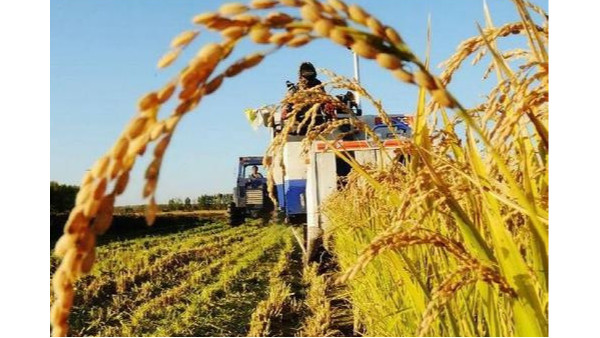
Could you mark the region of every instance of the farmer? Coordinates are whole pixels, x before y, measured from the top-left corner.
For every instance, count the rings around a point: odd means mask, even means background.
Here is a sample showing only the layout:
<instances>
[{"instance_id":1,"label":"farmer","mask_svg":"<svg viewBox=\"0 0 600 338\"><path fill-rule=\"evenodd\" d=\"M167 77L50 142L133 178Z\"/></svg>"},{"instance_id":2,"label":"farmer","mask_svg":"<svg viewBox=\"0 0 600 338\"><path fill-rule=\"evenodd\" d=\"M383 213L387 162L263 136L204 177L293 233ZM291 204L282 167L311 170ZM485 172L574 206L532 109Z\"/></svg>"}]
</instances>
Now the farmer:
<instances>
[{"instance_id":1,"label":"farmer","mask_svg":"<svg viewBox=\"0 0 600 338\"><path fill-rule=\"evenodd\" d=\"M301 90L312 88L318 86L322 84L322 82L316 78L316 70L313 64L309 62L304 62L299 66L298 77L298 83L295 84L289 81L285 81L289 92L294 93ZM324 91L323 86L320 90Z\"/></svg>"},{"instance_id":2,"label":"farmer","mask_svg":"<svg viewBox=\"0 0 600 338\"><path fill-rule=\"evenodd\" d=\"M323 83L317 79L317 75L316 70L313 64L309 62L304 62L300 65L299 72L298 88L302 90L303 89L307 89L315 87L320 85ZM324 87L321 87L321 90L324 91Z\"/></svg>"},{"instance_id":3,"label":"farmer","mask_svg":"<svg viewBox=\"0 0 600 338\"><path fill-rule=\"evenodd\" d=\"M249 174L249 179L256 179L263 178L263 176L262 174L258 172L258 167L255 165L252 166L252 171L250 175Z\"/></svg>"},{"instance_id":4,"label":"farmer","mask_svg":"<svg viewBox=\"0 0 600 338\"><path fill-rule=\"evenodd\" d=\"M319 87L322 83L321 81L317 79L317 73L313 64L309 62L303 62L299 68L297 85L288 81L287 83L288 91L293 94L298 91L302 91L317 87L319 88L320 92L326 92L323 86ZM295 116L296 123L300 123L304 118L306 112L310 109L311 105L303 105L303 107L299 110ZM307 124L298 131L293 131L289 134L298 135L306 135L307 131ZM314 125L318 125L324 122L324 118L321 114L317 114ZM292 112L294 107L291 103L288 103L285 109L287 113Z\"/></svg>"}]
</instances>

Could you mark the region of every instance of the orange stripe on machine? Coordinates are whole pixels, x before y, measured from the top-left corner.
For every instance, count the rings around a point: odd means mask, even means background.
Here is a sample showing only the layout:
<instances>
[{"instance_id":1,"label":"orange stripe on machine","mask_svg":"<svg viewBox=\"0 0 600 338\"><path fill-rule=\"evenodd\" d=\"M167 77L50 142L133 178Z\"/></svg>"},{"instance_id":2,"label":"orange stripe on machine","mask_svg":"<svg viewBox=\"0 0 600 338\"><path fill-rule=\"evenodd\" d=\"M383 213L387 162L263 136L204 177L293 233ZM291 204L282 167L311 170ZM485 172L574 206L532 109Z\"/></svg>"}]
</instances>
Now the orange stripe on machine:
<instances>
[{"instance_id":1,"label":"orange stripe on machine","mask_svg":"<svg viewBox=\"0 0 600 338\"><path fill-rule=\"evenodd\" d=\"M355 150L374 149L378 149L379 147L377 143L373 141L368 140L352 141L340 141L329 142L321 141L316 141L316 152L325 152L329 147L333 147L337 149L349 151ZM390 140L385 140L382 142L384 148L399 148L408 145L409 141L405 140L397 139L392 139Z\"/></svg>"}]
</instances>

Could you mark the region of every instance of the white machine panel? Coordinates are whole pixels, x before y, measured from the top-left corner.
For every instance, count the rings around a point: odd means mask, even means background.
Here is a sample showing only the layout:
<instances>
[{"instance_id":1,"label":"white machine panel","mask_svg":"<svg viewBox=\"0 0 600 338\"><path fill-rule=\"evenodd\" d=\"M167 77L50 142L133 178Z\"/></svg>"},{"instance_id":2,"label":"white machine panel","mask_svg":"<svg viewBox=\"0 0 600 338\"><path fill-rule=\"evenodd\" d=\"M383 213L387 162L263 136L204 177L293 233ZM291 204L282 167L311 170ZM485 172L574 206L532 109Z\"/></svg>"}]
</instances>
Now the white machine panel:
<instances>
[{"instance_id":1,"label":"white machine panel","mask_svg":"<svg viewBox=\"0 0 600 338\"><path fill-rule=\"evenodd\" d=\"M324 153L312 153L312 157L309 166L307 177L307 227L313 227L326 228L327 224L326 218L320 211L320 205L329 195L335 191L337 186L336 165L335 154L326 152Z\"/></svg>"},{"instance_id":2,"label":"white machine panel","mask_svg":"<svg viewBox=\"0 0 600 338\"><path fill-rule=\"evenodd\" d=\"M379 151L372 149L368 149L370 150L355 151L354 156L356 160L359 164L363 165L367 164L376 165L379 163L380 159L378 159L377 152Z\"/></svg>"},{"instance_id":3,"label":"white machine panel","mask_svg":"<svg viewBox=\"0 0 600 338\"><path fill-rule=\"evenodd\" d=\"M289 142L284 145L284 149L283 153L284 157L284 163L286 175L285 180L289 180L306 179L307 167L305 163L305 156L302 156L302 147L301 142Z\"/></svg>"}]
</instances>

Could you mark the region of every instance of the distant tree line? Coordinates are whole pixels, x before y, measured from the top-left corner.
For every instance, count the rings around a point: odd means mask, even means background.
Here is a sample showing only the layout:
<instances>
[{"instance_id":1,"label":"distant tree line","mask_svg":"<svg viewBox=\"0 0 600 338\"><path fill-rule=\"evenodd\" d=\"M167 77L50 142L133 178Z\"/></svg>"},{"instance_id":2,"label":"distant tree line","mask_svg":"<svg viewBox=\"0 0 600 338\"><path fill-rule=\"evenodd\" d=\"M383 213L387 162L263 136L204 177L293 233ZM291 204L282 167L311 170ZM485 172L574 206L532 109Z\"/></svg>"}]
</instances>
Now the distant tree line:
<instances>
[{"instance_id":1,"label":"distant tree line","mask_svg":"<svg viewBox=\"0 0 600 338\"><path fill-rule=\"evenodd\" d=\"M74 207L75 203L76 196L78 192L79 188L78 186L63 184L54 181L50 181L50 210L51 214L61 213L68 212Z\"/></svg>"},{"instance_id":2,"label":"distant tree line","mask_svg":"<svg viewBox=\"0 0 600 338\"><path fill-rule=\"evenodd\" d=\"M189 196L184 199L176 198L169 199L168 204L164 205L160 205L161 210L166 211L186 211L209 210L225 210L233 199L233 194L205 194L198 197L193 201ZM74 206L79 187L74 185L61 184L52 180L50 183L50 210L51 214L64 213L69 212ZM117 209L126 213L137 212L144 212L145 206L132 206L118 207Z\"/></svg>"},{"instance_id":3,"label":"distant tree line","mask_svg":"<svg viewBox=\"0 0 600 338\"><path fill-rule=\"evenodd\" d=\"M159 209L164 212L173 211L189 211L212 210L226 210L228 206L233 200L233 194L220 194L206 195L202 195L193 200L189 197L183 198L172 198L168 200L167 204L159 204ZM129 205L127 206L120 206L115 208L116 213L130 214L131 213L142 213L146 210L146 205Z\"/></svg>"},{"instance_id":4,"label":"distant tree line","mask_svg":"<svg viewBox=\"0 0 600 338\"><path fill-rule=\"evenodd\" d=\"M179 198L173 198L169 200L167 205L167 209L171 211L182 210L222 210L227 209L228 205L232 202L233 198L233 194L226 194L218 193L220 194L208 195L202 195L198 197L194 204L189 196L183 200Z\"/></svg>"}]
</instances>

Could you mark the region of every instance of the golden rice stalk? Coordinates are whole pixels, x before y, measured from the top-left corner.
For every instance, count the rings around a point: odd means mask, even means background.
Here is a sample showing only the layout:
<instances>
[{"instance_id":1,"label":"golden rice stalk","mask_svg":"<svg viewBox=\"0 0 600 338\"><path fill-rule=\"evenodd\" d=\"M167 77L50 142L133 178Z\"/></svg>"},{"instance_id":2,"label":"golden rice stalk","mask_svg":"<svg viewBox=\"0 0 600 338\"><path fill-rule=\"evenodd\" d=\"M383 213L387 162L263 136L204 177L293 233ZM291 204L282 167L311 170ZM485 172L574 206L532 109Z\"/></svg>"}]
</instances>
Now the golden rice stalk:
<instances>
[{"instance_id":1,"label":"golden rice stalk","mask_svg":"<svg viewBox=\"0 0 600 338\"><path fill-rule=\"evenodd\" d=\"M188 101L195 93L197 89L197 87L194 83L194 85L190 85L186 87L180 92L178 96L181 101Z\"/></svg>"},{"instance_id":2,"label":"golden rice stalk","mask_svg":"<svg viewBox=\"0 0 600 338\"><path fill-rule=\"evenodd\" d=\"M313 23L320 19L321 19L321 12L319 8L315 5L311 3L308 3L303 6L302 7L300 13L303 19L309 22L313 22Z\"/></svg>"},{"instance_id":3,"label":"golden rice stalk","mask_svg":"<svg viewBox=\"0 0 600 338\"><path fill-rule=\"evenodd\" d=\"M75 203L77 204L75 205L81 205L87 201L87 200L91 195L91 190L89 186L90 185L86 185L81 187L76 197Z\"/></svg>"},{"instance_id":4,"label":"golden rice stalk","mask_svg":"<svg viewBox=\"0 0 600 338\"><path fill-rule=\"evenodd\" d=\"M174 92L176 88L177 84L175 81L173 81L169 83L158 92L157 94L158 104L162 104L167 101L171 97Z\"/></svg>"},{"instance_id":5,"label":"golden rice stalk","mask_svg":"<svg viewBox=\"0 0 600 338\"><path fill-rule=\"evenodd\" d=\"M455 108L456 106L456 102L445 89L434 89L431 93L433 99L439 104L444 107L451 108Z\"/></svg>"},{"instance_id":6,"label":"golden rice stalk","mask_svg":"<svg viewBox=\"0 0 600 338\"><path fill-rule=\"evenodd\" d=\"M165 128L166 132L172 133L179 122L181 118L180 116L170 116L165 122Z\"/></svg>"},{"instance_id":7,"label":"golden rice stalk","mask_svg":"<svg viewBox=\"0 0 600 338\"><path fill-rule=\"evenodd\" d=\"M188 112L190 109L192 105L192 103L190 100L186 100L182 102L176 107L174 114L178 116L180 116Z\"/></svg>"},{"instance_id":8,"label":"golden rice stalk","mask_svg":"<svg viewBox=\"0 0 600 338\"><path fill-rule=\"evenodd\" d=\"M112 160L111 163L110 167L108 171L108 176L110 180L112 180L116 178L122 169L123 165L121 160Z\"/></svg>"},{"instance_id":9,"label":"golden rice stalk","mask_svg":"<svg viewBox=\"0 0 600 338\"><path fill-rule=\"evenodd\" d=\"M363 8L358 5L354 4L348 7L348 12L350 19L351 19L356 22L363 25L366 25L367 19L371 16L365 12Z\"/></svg>"},{"instance_id":10,"label":"golden rice stalk","mask_svg":"<svg viewBox=\"0 0 600 338\"><path fill-rule=\"evenodd\" d=\"M363 40L356 40L352 45L351 49L357 54L367 59L373 59L377 57L378 53L379 52L375 49L365 41Z\"/></svg>"},{"instance_id":11,"label":"golden rice stalk","mask_svg":"<svg viewBox=\"0 0 600 338\"><path fill-rule=\"evenodd\" d=\"M115 160L119 160L123 158L127 152L129 144L129 140L124 137L120 137L113 147L111 151L111 155Z\"/></svg>"},{"instance_id":12,"label":"golden rice stalk","mask_svg":"<svg viewBox=\"0 0 600 338\"><path fill-rule=\"evenodd\" d=\"M165 151L169 144L171 136L167 135L161 139L158 143L154 150L154 156L157 158L162 158L165 152Z\"/></svg>"},{"instance_id":13,"label":"golden rice stalk","mask_svg":"<svg viewBox=\"0 0 600 338\"><path fill-rule=\"evenodd\" d=\"M328 2L331 6L337 10L342 12L346 12L348 11L348 7L343 1L337 0L328 0Z\"/></svg>"},{"instance_id":14,"label":"golden rice stalk","mask_svg":"<svg viewBox=\"0 0 600 338\"><path fill-rule=\"evenodd\" d=\"M216 31L222 31L222 30L232 26L236 25L236 22L228 18L224 17L219 17L206 24L206 27L211 30Z\"/></svg>"},{"instance_id":15,"label":"golden rice stalk","mask_svg":"<svg viewBox=\"0 0 600 338\"><path fill-rule=\"evenodd\" d=\"M98 210L98 214L94 220L92 224L93 229L96 234L100 235L104 234L109 227L112 221L113 215L115 198L115 194L113 193L103 197Z\"/></svg>"},{"instance_id":16,"label":"golden rice stalk","mask_svg":"<svg viewBox=\"0 0 600 338\"><path fill-rule=\"evenodd\" d=\"M252 41L256 43L262 44L266 44L269 43L269 40L271 36L271 33L268 27L259 24L252 27L249 35Z\"/></svg>"},{"instance_id":17,"label":"golden rice stalk","mask_svg":"<svg viewBox=\"0 0 600 338\"><path fill-rule=\"evenodd\" d=\"M269 42L276 45L282 45L294 38L294 35L288 32L279 32L274 34L269 38Z\"/></svg>"},{"instance_id":18,"label":"golden rice stalk","mask_svg":"<svg viewBox=\"0 0 600 338\"><path fill-rule=\"evenodd\" d=\"M441 64L445 67L440 77L440 79L443 84L447 84L451 79L453 75L467 57L486 45L483 36L485 36L491 43L501 37L505 37L514 34L523 34L525 27L521 21L516 23L509 23L497 28L484 28L484 35L479 35L462 41L457 50L452 56ZM547 34L547 30L543 27L535 26L536 31Z\"/></svg>"},{"instance_id":19,"label":"golden rice stalk","mask_svg":"<svg viewBox=\"0 0 600 338\"><path fill-rule=\"evenodd\" d=\"M339 18L339 14L336 9L329 4L320 2L320 5L322 12L328 14L333 17L338 18Z\"/></svg>"},{"instance_id":20,"label":"golden rice stalk","mask_svg":"<svg viewBox=\"0 0 600 338\"><path fill-rule=\"evenodd\" d=\"M129 151L128 149L128 152L124 157L122 160L122 167L123 171L127 171L131 170L135 162L135 156L133 151Z\"/></svg>"},{"instance_id":21,"label":"golden rice stalk","mask_svg":"<svg viewBox=\"0 0 600 338\"><path fill-rule=\"evenodd\" d=\"M165 122L163 121L161 121L157 123L150 129L150 140L154 141L155 140L159 138L164 132L165 134Z\"/></svg>"},{"instance_id":22,"label":"golden rice stalk","mask_svg":"<svg viewBox=\"0 0 600 338\"><path fill-rule=\"evenodd\" d=\"M335 26L331 20L323 18L324 19L319 19L314 25L314 29L319 35L323 37L327 37L330 35L331 31Z\"/></svg>"},{"instance_id":23,"label":"golden rice stalk","mask_svg":"<svg viewBox=\"0 0 600 338\"><path fill-rule=\"evenodd\" d=\"M181 33L174 38L171 42L171 47L174 48L178 48L187 46L192 41L194 40L199 33L199 31L195 30L189 30Z\"/></svg>"},{"instance_id":24,"label":"golden rice stalk","mask_svg":"<svg viewBox=\"0 0 600 338\"><path fill-rule=\"evenodd\" d=\"M300 25L302 26L290 26L287 28L288 32L294 35L307 34L308 34L312 31L312 27L304 25Z\"/></svg>"},{"instance_id":25,"label":"golden rice stalk","mask_svg":"<svg viewBox=\"0 0 600 338\"><path fill-rule=\"evenodd\" d=\"M244 69L248 69L253 67L257 65L264 59L265 55L262 53L254 53L245 57L243 62L242 63Z\"/></svg>"},{"instance_id":26,"label":"golden rice stalk","mask_svg":"<svg viewBox=\"0 0 600 338\"><path fill-rule=\"evenodd\" d=\"M156 190L157 184L157 179L147 179L145 184L143 188L142 194L143 198L147 198L153 196ZM147 218L148 220L148 215Z\"/></svg>"},{"instance_id":27,"label":"golden rice stalk","mask_svg":"<svg viewBox=\"0 0 600 338\"><path fill-rule=\"evenodd\" d=\"M170 65L176 60L180 53L180 49L175 49L169 51L162 56L159 60L157 64L157 68L159 68L159 69L168 67Z\"/></svg>"},{"instance_id":28,"label":"golden rice stalk","mask_svg":"<svg viewBox=\"0 0 600 338\"><path fill-rule=\"evenodd\" d=\"M213 65L219 62L222 57L224 53L224 49L220 44L216 43L209 43L200 50L197 55L198 60L205 62L209 65Z\"/></svg>"},{"instance_id":29,"label":"golden rice stalk","mask_svg":"<svg viewBox=\"0 0 600 338\"><path fill-rule=\"evenodd\" d=\"M291 23L294 21L294 18L289 15L285 13L279 12L272 12L265 17L264 24L266 25L273 28L282 28Z\"/></svg>"},{"instance_id":30,"label":"golden rice stalk","mask_svg":"<svg viewBox=\"0 0 600 338\"><path fill-rule=\"evenodd\" d=\"M124 173L120 175L116 182L115 188L114 191L116 195L120 195L124 192L128 182L129 178L129 173L130 172L126 171Z\"/></svg>"},{"instance_id":31,"label":"golden rice stalk","mask_svg":"<svg viewBox=\"0 0 600 338\"><path fill-rule=\"evenodd\" d=\"M311 41L311 37L308 35L299 35L295 37L288 42L287 41L287 46L296 48L299 47L300 47L310 42Z\"/></svg>"},{"instance_id":32,"label":"golden rice stalk","mask_svg":"<svg viewBox=\"0 0 600 338\"><path fill-rule=\"evenodd\" d=\"M147 224L149 225L153 225L156 218L156 215L158 211L158 207L155 201L154 197L152 197L147 207L145 215Z\"/></svg>"},{"instance_id":33,"label":"golden rice stalk","mask_svg":"<svg viewBox=\"0 0 600 338\"><path fill-rule=\"evenodd\" d=\"M404 44L404 41L396 31L396 30L391 27L386 27L385 30L385 35L387 39L391 42L396 45L400 45Z\"/></svg>"},{"instance_id":34,"label":"golden rice stalk","mask_svg":"<svg viewBox=\"0 0 600 338\"><path fill-rule=\"evenodd\" d=\"M106 189L107 185L107 180L104 176L103 178L99 179L93 191L93 193L92 195L95 200L99 200L103 195Z\"/></svg>"},{"instance_id":35,"label":"golden rice stalk","mask_svg":"<svg viewBox=\"0 0 600 338\"><path fill-rule=\"evenodd\" d=\"M437 84L436 84L434 79L428 72L421 70L419 70L414 73L414 79L416 83L420 86L424 87L429 90L433 90L438 88Z\"/></svg>"},{"instance_id":36,"label":"golden rice stalk","mask_svg":"<svg viewBox=\"0 0 600 338\"><path fill-rule=\"evenodd\" d=\"M298 7L304 4L304 0L279 0L279 2L283 5L291 7Z\"/></svg>"},{"instance_id":37,"label":"golden rice stalk","mask_svg":"<svg viewBox=\"0 0 600 338\"><path fill-rule=\"evenodd\" d=\"M93 181L94 179L93 175L88 170L84 176L81 181L80 185L83 186L85 186Z\"/></svg>"},{"instance_id":38,"label":"golden rice stalk","mask_svg":"<svg viewBox=\"0 0 600 338\"><path fill-rule=\"evenodd\" d=\"M201 25L206 25L220 17L221 16L217 13L207 12L208 13L203 13L198 15L193 18L193 23Z\"/></svg>"},{"instance_id":39,"label":"golden rice stalk","mask_svg":"<svg viewBox=\"0 0 600 338\"><path fill-rule=\"evenodd\" d=\"M382 38L386 38L386 32L384 27L380 21L376 18L372 16L369 16L366 20L366 26L370 28L373 34Z\"/></svg>"},{"instance_id":40,"label":"golden rice stalk","mask_svg":"<svg viewBox=\"0 0 600 338\"><path fill-rule=\"evenodd\" d=\"M250 4L251 7L255 9L268 9L273 7L278 4L278 1L272 0L252 0Z\"/></svg>"},{"instance_id":41,"label":"golden rice stalk","mask_svg":"<svg viewBox=\"0 0 600 338\"><path fill-rule=\"evenodd\" d=\"M259 16L250 14L248 13L245 13L234 16L233 18L236 22L240 22L249 27L261 21L261 19Z\"/></svg>"},{"instance_id":42,"label":"golden rice stalk","mask_svg":"<svg viewBox=\"0 0 600 338\"><path fill-rule=\"evenodd\" d=\"M247 11L248 11L249 8L245 5L241 3L227 3L222 5L219 9L219 13L222 15L232 15L241 14Z\"/></svg>"},{"instance_id":43,"label":"golden rice stalk","mask_svg":"<svg viewBox=\"0 0 600 338\"><path fill-rule=\"evenodd\" d=\"M105 175L108 168L110 162L110 158L107 156L103 156L95 163L91 170L91 173L93 177L100 178L104 176Z\"/></svg>"},{"instance_id":44,"label":"golden rice stalk","mask_svg":"<svg viewBox=\"0 0 600 338\"><path fill-rule=\"evenodd\" d=\"M335 27L330 30L330 33L329 38L333 41L341 45L346 47L350 47L353 42L353 40L352 36L343 29L338 27Z\"/></svg>"},{"instance_id":45,"label":"golden rice stalk","mask_svg":"<svg viewBox=\"0 0 600 338\"><path fill-rule=\"evenodd\" d=\"M221 33L223 35L222 36L228 39L236 40L243 36L247 33L247 28L243 27L235 26L224 29Z\"/></svg>"},{"instance_id":46,"label":"golden rice stalk","mask_svg":"<svg viewBox=\"0 0 600 338\"><path fill-rule=\"evenodd\" d=\"M96 257L95 254L95 249L96 248L92 247L89 252L86 253L81 263L81 270L82 274L88 274L91 270Z\"/></svg>"},{"instance_id":47,"label":"golden rice stalk","mask_svg":"<svg viewBox=\"0 0 600 338\"><path fill-rule=\"evenodd\" d=\"M413 74L405 70L401 67L391 72L393 76L397 78L399 80L408 83L414 83L414 78Z\"/></svg>"},{"instance_id":48,"label":"golden rice stalk","mask_svg":"<svg viewBox=\"0 0 600 338\"><path fill-rule=\"evenodd\" d=\"M204 90L204 95L210 95L220 87L224 79L224 75L222 74L216 77L207 84Z\"/></svg>"},{"instance_id":49,"label":"golden rice stalk","mask_svg":"<svg viewBox=\"0 0 600 338\"><path fill-rule=\"evenodd\" d=\"M153 92L150 92L141 98L138 104L138 109L141 111L145 111L149 110L153 108L159 104L157 93Z\"/></svg>"},{"instance_id":50,"label":"golden rice stalk","mask_svg":"<svg viewBox=\"0 0 600 338\"><path fill-rule=\"evenodd\" d=\"M377 63L382 67L391 70L395 70L400 68L401 66L401 60L395 56L391 54L385 53L379 53L376 57Z\"/></svg>"},{"instance_id":51,"label":"golden rice stalk","mask_svg":"<svg viewBox=\"0 0 600 338\"><path fill-rule=\"evenodd\" d=\"M470 273L470 267L463 267L449 275L433 292L432 299L429 303L425 311L418 330L416 334L417 337L421 337L426 336L428 329L443 307L461 288L476 281L476 280ZM459 277L461 278L458 280L454 280Z\"/></svg>"},{"instance_id":52,"label":"golden rice stalk","mask_svg":"<svg viewBox=\"0 0 600 338\"><path fill-rule=\"evenodd\" d=\"M84 230L87 225L88 219L84 215L82 209L78 209L69 215L69 218L65 226L65 233L72 235L80 232ZM64 251L61 255L58 251L57 254L63 256L64 255Z\"/></svg>"}]
</instances>

